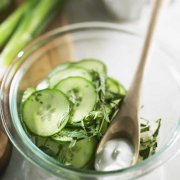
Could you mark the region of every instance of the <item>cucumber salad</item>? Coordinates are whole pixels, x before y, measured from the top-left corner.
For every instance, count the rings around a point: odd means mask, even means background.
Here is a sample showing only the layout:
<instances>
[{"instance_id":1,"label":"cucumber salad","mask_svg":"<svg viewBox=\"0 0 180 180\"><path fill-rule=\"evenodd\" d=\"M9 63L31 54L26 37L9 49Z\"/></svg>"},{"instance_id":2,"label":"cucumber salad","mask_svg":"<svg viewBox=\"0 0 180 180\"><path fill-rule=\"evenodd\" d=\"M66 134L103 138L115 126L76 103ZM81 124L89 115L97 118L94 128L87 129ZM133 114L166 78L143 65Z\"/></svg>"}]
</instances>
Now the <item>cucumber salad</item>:
<instances>
[{"instance_id":1,"label":"cucumber salad","mask_svg":"<svg viewBox=\"0 0 180 180\"><path fill-rule=\"evenodd\" d=\"M46 79L39 83L37 87L29 87L23 94L21 106L21 114L22 124L27 135L31 137L38 148L48 155L54 158L65 165L83 169L93 169L94 159L95 154L98 143L103 135L106 131L113 118L119 109L122 101L126 94L126 90L122 84L108 75L106 65L102 62L98 60L88 59L61 64L49 73ZM157 146L157 138L161 122L161 119L157 120L157 125L156 130L152 131L148 120L141 119L141 143L139 155L139 159L143 160L154 154Z\"/></svg>"}]
</instances>

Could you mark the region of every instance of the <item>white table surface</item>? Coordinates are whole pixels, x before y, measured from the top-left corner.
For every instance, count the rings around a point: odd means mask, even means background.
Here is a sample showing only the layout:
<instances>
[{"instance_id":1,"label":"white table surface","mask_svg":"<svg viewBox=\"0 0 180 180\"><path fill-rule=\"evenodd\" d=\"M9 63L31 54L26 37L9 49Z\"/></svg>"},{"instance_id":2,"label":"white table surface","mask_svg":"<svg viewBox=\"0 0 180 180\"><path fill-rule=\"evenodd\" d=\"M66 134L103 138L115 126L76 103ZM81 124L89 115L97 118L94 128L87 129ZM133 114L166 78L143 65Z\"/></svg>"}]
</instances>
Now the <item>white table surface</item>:
<instances>
[{"instance_id":1,"label":"white table surface","mask_svg":"<svg viewBox=\"0 0 180 180\"><path fill-rule=\"evenodd\" d=\"M146 25L148 18L148 8L144 8L140 19L135 21L129 22L123 22L123 23L119 20L114 18L107 10L100 0L99 1L95 0L70 0L66 6L64 10L69 18L69 23L83 22L88 21L99 21L114 22L120 24L124 28L128 29L133 30L141 34L145 33ZM157 38L163 48L165 48L175 59L176 57L179 67L180 65L180 49L180 0L175 0L173 4L165 8L164 14L161 18L161 22ZM174 159L170 161L152 173L139 179L144 180L149 180L153 179L164 180L180 180L180 173L178 173L180 165L180 155ZM30 178L22 175L26 160L15 150L13 152L10 163L3 177L0 177L0 179L5 180L25 180Z\"/></svg>"}]
</instances>

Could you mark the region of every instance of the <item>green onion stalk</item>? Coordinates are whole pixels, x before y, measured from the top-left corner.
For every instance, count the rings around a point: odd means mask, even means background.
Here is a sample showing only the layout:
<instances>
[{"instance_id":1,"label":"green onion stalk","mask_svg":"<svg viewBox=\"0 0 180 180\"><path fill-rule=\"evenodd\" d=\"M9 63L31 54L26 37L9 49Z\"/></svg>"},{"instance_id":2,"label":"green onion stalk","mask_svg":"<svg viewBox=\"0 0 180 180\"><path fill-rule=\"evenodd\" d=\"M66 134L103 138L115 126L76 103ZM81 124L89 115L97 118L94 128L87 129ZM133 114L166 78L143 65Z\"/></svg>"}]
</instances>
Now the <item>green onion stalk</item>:
<instances>
[{"instance_id":1,"label":"green onion stalk","mask_svg":"<svg viewBox=\"0 0 180 180\"><path fill-rule=\"evenodd\" d=\"M29 0L20 7L15 11L1 24L0 25L0 48L4 48L2 47L5 45L12 34L16 29L20 23L23 15L28 9L32 9L33 8L33 4L35 4L35 1L33 0Z\"/></svg>"},{"instance_id":2,"label":"green onion stalk","mask_svg":"<svg viewBox=\"0 0 180 180\"><path fill-rule=\"evenodd\" d=\"M35 38L43 31L49 22L59 10L62 5L64 1L64 0L30 0L18 9L1 25L0 26L0 38L2 34L4 38L0 44L0 46L4 44L8 39L9 39L4 48L0 56L0 74L3 73L12 62L17 55L22 49L23 48ZM8 31L10 32L5 32Z\"/></svg>"}]
</instances>

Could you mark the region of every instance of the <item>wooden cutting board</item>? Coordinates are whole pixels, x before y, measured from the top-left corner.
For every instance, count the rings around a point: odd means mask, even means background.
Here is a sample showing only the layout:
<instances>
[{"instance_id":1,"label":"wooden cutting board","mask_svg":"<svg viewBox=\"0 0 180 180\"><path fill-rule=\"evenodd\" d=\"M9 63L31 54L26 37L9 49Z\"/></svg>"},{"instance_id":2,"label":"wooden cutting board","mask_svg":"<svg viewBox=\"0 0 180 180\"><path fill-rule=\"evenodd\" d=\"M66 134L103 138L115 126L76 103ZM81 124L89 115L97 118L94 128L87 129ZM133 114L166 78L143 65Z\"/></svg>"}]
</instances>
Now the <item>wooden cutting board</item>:
<instances>
[{"instance_id":1,"label":"wooden cutting board","mask_svg":"<svg viewBox=\"0 0 180 180\"><path fill-rule=\"evenodd\" d=\"M3 133L0 129L0 174L3 172L6 166L7 165L10 158L11 152L11 145L8 139L8 138L5 133Z\"/></svg>"},{"instance_id":2,"label":"wooden cutting board","mask_svg":"<svg viewBox=\"0 0 180 180\"><path fill-rule=\"evenodd\" d=\"M8 163L11 153L11 145L9 140L8 139L6 134L5 133L2 129L2 126L0 122L0 175L4 170L4 169ZM60 11L57 15L48 26L45 31L45 32L41 33L43 34L49 31L62 26L68 24L65 14ZM2 21L17 7L24 1L21 0L13 0L13 2L11 6L7 11L8 12L3 13L3 16L0 16L0 21ZM68 45L67 50L70 53L65 53L65 56L63 52L62 53L58 51L56 55L53 51L53 56L60 56L61 59L61 56L64 62L64 59L72 59L72 46ZM54 67L55 65L59 63L59 61L57 62L53 61L55 62L50 62L45 64L44 68L52 69L52 65ZM37 71L36 74L36 78L37 76L41 77L42 76L42 72L41 71ZM67 34L66 36L63 37L65 42L66 40L69 42L70 40L70 39ZM43 58L47 59L49 58L49 54L46 54ZM2 79L2 74L0 74L0 79ZM28 84L28 77L26 77L27 81ZM71 44L69 43L67 43L67 44ZM50 58L49 61L51 61ZM55 59L54 57L53 59ZM31 80L32 82L32 79Z\"/></svg>"}]
</instances>

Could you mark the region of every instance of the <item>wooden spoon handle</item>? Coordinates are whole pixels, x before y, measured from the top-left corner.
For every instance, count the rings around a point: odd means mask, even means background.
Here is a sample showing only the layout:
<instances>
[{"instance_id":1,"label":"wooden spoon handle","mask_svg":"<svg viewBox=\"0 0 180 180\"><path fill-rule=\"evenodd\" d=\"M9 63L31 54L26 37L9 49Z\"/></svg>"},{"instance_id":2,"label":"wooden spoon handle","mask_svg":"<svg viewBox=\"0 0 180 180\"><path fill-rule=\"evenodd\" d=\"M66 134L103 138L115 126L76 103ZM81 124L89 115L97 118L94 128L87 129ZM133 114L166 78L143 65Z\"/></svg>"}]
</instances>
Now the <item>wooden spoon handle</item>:
<instances>
[{"instance_id":1,"label":"wooden spoon handle","mask_svg":"<svg viewBox=\"0 0 180 180\"><path fill-rule=\"evenodd\" d=\"M135 100L130 102L140 103L139 102L141 91L141 87L143 79L144 76L143 76L145 68L146 63L150 54L151 48L152 50L151 46L154 38L155 30L162 5L164 0L154 0L154 2L151 14L150 19L145 37L143 48L141 53L140 60L138 67L136 71L135 76L132 83L130 88L129 89L128 96L134 96L133 97L134 99ZM130 98L127 99L131 99L131 97Z\"/></svg>"}]
</instances>

